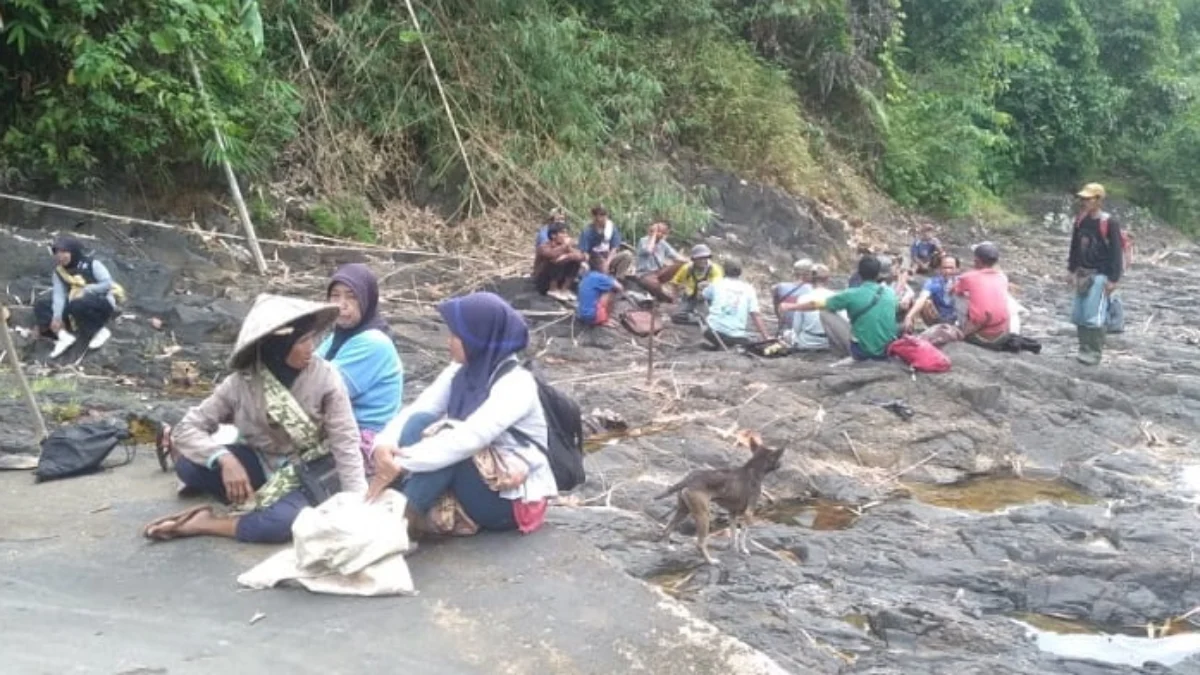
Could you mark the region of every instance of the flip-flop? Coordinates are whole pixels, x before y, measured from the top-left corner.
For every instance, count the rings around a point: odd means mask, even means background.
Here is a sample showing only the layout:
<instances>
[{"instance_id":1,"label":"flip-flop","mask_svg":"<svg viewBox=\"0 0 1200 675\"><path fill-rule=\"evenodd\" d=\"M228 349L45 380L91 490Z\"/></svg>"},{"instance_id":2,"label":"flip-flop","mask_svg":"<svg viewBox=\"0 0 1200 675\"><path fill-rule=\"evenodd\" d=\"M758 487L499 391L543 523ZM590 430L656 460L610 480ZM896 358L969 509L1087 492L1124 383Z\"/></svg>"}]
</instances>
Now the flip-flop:
<instances>
[{"instance_id":1,"label":"flip-flop","mask_svg":"<svg viewBox=\"0 0 1200 675\"><path fill-rule=\"evenodd\" d=\"M169 463L170 452L165 446L172 427L165 423L160 423L156 432L155 447L156 456L161 470L164 472L169 472Z\"/></svg>"},{"instance_id":2,"label":"flip-flop","mask_svg":"<svg viewBox=\"0 0 1200 675\"><path fill-rule=\"evenodd\" d=\"M205 504L192 507L173 514L156 519L145 526L143 530L143 536L154 541L165 541L181 537L176 531L179 527L203 511L213 511L213 506ZM156 528L166 528L156 531Z\"/></svg>"}]
</instances>

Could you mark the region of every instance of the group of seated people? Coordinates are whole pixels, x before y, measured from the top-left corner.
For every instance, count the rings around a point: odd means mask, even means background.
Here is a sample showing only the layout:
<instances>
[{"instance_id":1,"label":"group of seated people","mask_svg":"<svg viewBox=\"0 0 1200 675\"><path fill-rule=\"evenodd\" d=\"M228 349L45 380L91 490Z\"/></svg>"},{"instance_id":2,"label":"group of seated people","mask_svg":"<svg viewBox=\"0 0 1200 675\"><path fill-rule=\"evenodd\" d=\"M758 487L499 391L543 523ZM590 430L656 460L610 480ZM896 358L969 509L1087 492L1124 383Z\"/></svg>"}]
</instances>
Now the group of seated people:
<instances>
[{"instance_id":1,"label":"group of seated people","mask_svg":"<svg viewBox=\"0 0 1200 675\"><path fill-rule=\"evenodd\" d=\"M613 325L613 304L633 283L661 302L677 302L676 322L702 324L705 341L716 350L780 340L792 351L829 351L858 360L887 359L887 347L899 334L913 333L920 323L923 337L938 345L960 340L999 350L1019 330L1018 305L1010 294L1007 276L997 267L1001 253L988 241L972 248L972 270L960 272L958 259L946 252L929 224L923 225L911 246L907 263L865 250L844 291L832 290L830 267L806 259L794 263L794 280L774 285L770 294L779 328L772 336L765 326L754 287L741 279L742 267L735 262L715 263L708 245L697 244L687 259L668 243L669 225L662 220L652 223L633 251L624 250L620 236L602 206L592 209L593 221L581 234L578 248L570 240L564 212L556 209L538 235L534 277L539 292L572 301L571 287L578 284L577 317L589 325ZM911 281L915 275L927 276L916 291Z\"/></svg>"},{"instance_id":2,"label":"group of seated people","mask_svg":"<svg viewBox=\"0 0 1200 675\"><path fill-rule=\"evenodd\" d=\"M221 514L207 503L159 518L145 526L144 537L160 541L199 535L222 536L246 542L279 543L291 540L291 525L304 507L316 504L304 480L324 461L336 478L334 491L354 492L372 501L389 488L405 494L411 537L427 534L471 534L479 530L532 532L544 522L547 500L558 490L546 455L547 427L533 375L516 360L530 339L525 319L506 302L492 293L476 293L443 301L437 308L448 330L449 363L415 401L402 408L403 367L388 326L379 314L379 282L367 266L352 264L341 267L331 278L324 303L277 295L259 296L243 323L228 364L232 371L202 403L190 409L174 428L164 426L159 451L172 460L183 491L207 494L232 508Z\"/></svg>"}]
</instances>

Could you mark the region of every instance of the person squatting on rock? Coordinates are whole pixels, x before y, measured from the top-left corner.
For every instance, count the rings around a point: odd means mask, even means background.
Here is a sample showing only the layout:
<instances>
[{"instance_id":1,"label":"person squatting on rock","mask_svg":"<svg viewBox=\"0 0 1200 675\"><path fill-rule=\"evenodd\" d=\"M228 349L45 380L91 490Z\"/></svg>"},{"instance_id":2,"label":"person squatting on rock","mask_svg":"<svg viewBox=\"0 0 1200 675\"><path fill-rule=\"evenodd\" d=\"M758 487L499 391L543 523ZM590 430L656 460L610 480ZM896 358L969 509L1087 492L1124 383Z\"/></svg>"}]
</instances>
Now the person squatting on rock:
<instances>
[{"instance_id":1,"label":"person squatting on rock","mask_svg":"<svg viewBox=\"0 0 1200 675\"><path fill-rule=\"evenodd\" d=\"M797 261L793 265L794 281L781 282L772 286L772 303L777 321L777 332L781 336L787 331L792 330L797 312L780 312L780 304L786 301L793 301L808 295L813 289L813 276L814 262L810 259L805 258Z\"/></svg>"},{"instance_id":2,"label":"person squatting on rock","mask_svg":"<svg viewBox=\"0 0 1200 675\"><path fill-rule=\"evenodd\" d=\"M317 347L316 355L332 364L340 375L350 399L351 407L360 435L360 445L368 477L373 473L370 458L375 436L400 411L404 384L402 361L391 338L391 329L379 313L379 299L378 282L373 272L365 264L353 263L341 266L332 276L327 289L327 301L338 307L339 311L333 330Z\"/></svg>"},{"instance_id":3,"label":"person squatting on rock","mask_svg":"<svg viewBox=\"0 0 1200 675\"><path fill-rule=\"evenodd\" d=\"M534 532L544 521L548 498L557 494L557 485L550 464L542 450L547 444L547 425L533 375L517 362L517 354L528 346L529 332L524 319L501 298L485 291L444 301L437 308L449 330L450 363L429 387L376 437L374 456L376 471L368 494L371 500L390 487L400 491L408 498L410 528L416 533L471 534L479 530Z\"/></svg>"},{"instance_id":4,"label":"person squatting on rock","mask_svg":"<svg viewBox=\"0 0 1200 675\"><path fill-rule=\"evenodd\" d=\"M1104 187L1096 182L1085 186L1077 195L1082 201L1082 214L1073 230L1068 259L1069 280L1074 289L1071 321L1076 325L1079 345L1077 360L1086 365L1100 365L1105 344L1111 300L1124 269L1121 226L1117 219L1101 210L1106 193Z\"/></svg>"},{"instance_id":5,"label":"person squatting on rock","mask_svg":"<svg viewBox=\"0 0 1200 675\"><path fill-rule=\"evenodd\" d=\"M360 437L347 391L337 370L325 360L314 357L314 336L328 329L339 315L338 307L264 293L258 297L242 325L229 361L232 371L200 405L191 408L172 432L172 448L177 476L188 486L248 512L218 516L211 505L198 506L156 520L145 526L144 536L157 540L202 535L229 537L245 542L282 543L291 540L291 526L301 509L309 505L292 462L298 457L308 463L332 453L341 490L364 494L367 488ZM240 435L239 442L221 446L211 436L222 423L233 423Z\"/></svg>"},{"instance_id":6,"label":"person squatting on rock","mask_svg":"<svg viewBox=\"0 0 1200 675\"><path fill-rule=\"evenodd\" d=\"M536 248L533 276L536 290L541 294L565 301L573 299L570 289L575 282L586 259L585 254L573 245L565 224L555 222L548 225L546 231L547 239Z\"/></svg>"},{"instance_id":7,"label":"person squatting on rock","mask_svg":"<svg viewBox=\"0 0 1200 675\"><path fill-rule=\"evenodd\" d=\"M822 309L820 316L831 350L842 356L849 356L856 360L887 360L886 348L896 337L897 298L891 287L881 281L882 261L874 255L866 255L859 260L856 273L861 283L824 299L817 297L781 304L781 310L807 312ZM848 319L835 313L843 310L847 313Z\"/></svg>"},{"instance_id":8,"label":"person squatting on rock","mask_svg":"<svg viewBox=\"0 0 1200 675\"><path fill-rule=\"evenodd\" d=\"M61 236L50 246L57 266L51 276L52 293L50 297L40 298L33 307L38 329L43 336L57 338L49 358L57 358L73 345L80 335L89 338L88 349L99 349L110 339L111 333L106 325L116 312L118 297L123 292L113 280L104 264L85 254L82 242L71 236Z\"/></svg>"},{"instance_id":9,"label":"person squatting on rock","mask_svg":"<svg viewBox=\"0 0 1200 675\"><path fill-rule=\"evenodd\" d=\"M920 335L937 345L941 345L956 341L965 341L974 345L998 351L1003 350L1012 333L1011 308L1008 279L1002 271L996 268L1000 255L998 247L988 241L973 247L974 268L960 275L950 288L950 293L955 303L957 319L955 323L939 323Z\"/></svg>"},{"instance_id":10,"label":"person squatting on rock","mask_svg":"<svg viewBox=\"0 0 1200 675\"><path fill-rule=\"evenodd\" d=\"M731 261L725 265L724 277L709 284L702 292L708 304L707 326L703 336L713 348L718 349L749 344L752 342L747 326L748 321L753 321L761 339L766 342L770 337L763 321L754 287L740 278L742 271L739 264Z\"/></svg>"},{"instance_id":11,"label":"person squatting on rock","mask_svg":"<svg viewBox=\"0 0 1200 675\"><path fill-rule=\"evenodd\" d=\"M595 326L610 325L610 316L616 293L624 292L623 285L608 274L608 260L602 256L593 256L589 265L590 269L580 281L576 314L578 319L586 325Z\"/></svg>"},{"instance_id":12,"label":"person squatting on rock","mask_svg":"<svg viewBox=\"0 0 1200 675\"><path fill-rule=\"evenodd\" d=\"M678 323L696 323L695 317L698 313L702 290L709 284L724 277L724 269L718 264L711 261L712 253L708 245L698 244L692 248L689 262L682 266L671 280L672 284L680 289L679 308L673 319Z\"/></svg>"},{"instance_id":13,"label":"person squatting on rock","mask_svg":"<svg viewBox=\"0 0 1200 675\"><path fill-rule=\"evenodd\" d=\"M920 318L927 328L940 324L953 324L957 318L957 313L950 289L959 272L957 258L943 254L939 259L939 267L936 274L925 281L921 291L903 320L904 332L913 332L916 318Z\"/></svg>"},{"instance_id":14,"label":"person squatting on rock","mask_svg":"<svg viewBox=\"0 0 1200 675\"><path fill-rule=\"evenodd\" d=\"M639 241L636 256L636 274L640 285L662 302L670 302L673 298L665 291L664 287L686 263L687 259L677 252L667 240L671 226L665 221L657 221L651 224L647 235Z\"/></svg>"}]
</instances>

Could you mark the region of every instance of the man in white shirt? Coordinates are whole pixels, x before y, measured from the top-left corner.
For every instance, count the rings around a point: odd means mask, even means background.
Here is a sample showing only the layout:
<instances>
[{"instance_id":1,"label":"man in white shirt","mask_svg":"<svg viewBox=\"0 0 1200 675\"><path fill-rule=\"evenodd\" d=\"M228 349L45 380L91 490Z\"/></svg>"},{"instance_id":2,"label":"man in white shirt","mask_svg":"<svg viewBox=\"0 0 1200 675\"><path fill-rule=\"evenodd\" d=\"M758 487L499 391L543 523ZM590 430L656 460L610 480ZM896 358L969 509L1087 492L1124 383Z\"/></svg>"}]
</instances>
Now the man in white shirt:
<instances>
[{"instance_id":1,"label":"man in white shirt","mask_svg":"<svg viewBox=\"0 0 1200 675\"><path fill-rule=\"evenodd\" d=\"M820 309L803 312L793 312L793 322L790 327L790 343L797 350L811 351L826 350L830 347L821 316ZM811 270L812 287L811 291L797 299L797 303L818 300L823 302L836 293L828 287L831 274L829 268L822 264L815 264ZM843 310L841 315L848 320Z\"/></svg>"},{"instance_id":2,"label":"man in white shirt","mask_svg":"<svg viewBox=\"0 0 1200 675\"><path fill-rule=\"evenodd\" d=\"M763 342L770 339L762 318L755 288L740 278L742 270L738 263L730 262L725 265L723 278L714 281L703 290L703 295L709 306L707 320L708 326L704 333L705 339L716 349L749 344L751 340L747 326L748 320L752 320Z\"/></svg>"}]
</instances>

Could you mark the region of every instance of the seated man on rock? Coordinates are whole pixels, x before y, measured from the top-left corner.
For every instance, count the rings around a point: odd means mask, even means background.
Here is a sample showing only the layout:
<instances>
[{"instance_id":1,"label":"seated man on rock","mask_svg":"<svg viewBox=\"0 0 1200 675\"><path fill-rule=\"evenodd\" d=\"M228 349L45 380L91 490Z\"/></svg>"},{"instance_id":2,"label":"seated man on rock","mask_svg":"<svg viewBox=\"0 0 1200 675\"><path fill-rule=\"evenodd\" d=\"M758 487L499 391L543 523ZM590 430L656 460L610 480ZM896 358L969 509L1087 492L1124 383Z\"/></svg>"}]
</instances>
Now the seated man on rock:
<instances>
[{"instance_id":1,"label":"seated man on rock","mask_svg":"<svg viewBox=\"0 0 1200 675\"><path fill-rule=\"evenodd\" d=\"M589 259L595 256L603 256L607 261L609 273L616 278L623 278L633 267L633 254L623 247L623 242L619 228L610 220L608 210L599 204L591 208L592 222L579 236L579 248Z\"/></svg>"},{"instance_id":2,"label":"seated man on rock","mask_svg":"<svg viewBox=\"0 0 1200 675\"><path fill-rule=\"evenodd\" d=\"M943 250L940 242L935 235L934 226L930 223L925 223L920 227L918 239L913 242L910 248L910 255L913 271L918 274L934 274L940 269Z\"/></svg>"},{"instance_id":3,"label":"seated man on rock","mask_svg":"<svg viewBox=\"0 0 1200 675\"><path fill-rule=\"evenodd\" d=\"M564 224L553 223L548 226L548 239L536 249L533 279L536 289L541 294L565 301L573 299L570 288L577 278L586 257L573 243Z\"/></svg>"},{"instance_id":4,"label":"seated man on rock","mask_svg":"<svg viewBox=\"0 0 1200 675\"><path fill-rule=\"evenodd\" d=\"M926 280L921 291L904 318L903 323L904 332L909 333L913 331L915 320L919 317L926 327L942 324L954 324L957 314L953 297L950 293L950 289L958 273L958 261L952 256L941 256L938 274Z\"/></svg>"},{"instance_id":5,"label":"seated man on rock","mask_svg":"<svg viewBox=\"0 0 1200 675\"><path fill-rule=\"evenodd\" d=\"M940 324L929 329L922 336L937 344L960 340L990 349L1001 350L1010 335L1010 297L1007 276L1000 270L996 268L1000 255L998 247L988 241L974 246L974 269L962 274L951 287L950 293L955 299L958 324Z\"/></svg>"},{"instance_id":6,"label":"seated man on rock","mask_svg":"<svg viewBox=\"0 0 1200 675\"><path fill-rule=\"evenodd\" d=\"M650 225L648 234L639 241L636 256L636 273L639 283L659 300L669 302L672 298L663 288L686 263L687 259L676 251L667 240L671 226L665 221L657 221Z\"/></svg>"},{"instance_id":7,"label":"seated man on rock","mask_svg":"<svg viewBox=\"0 0 1200 675\"><path fill-rule=\"evenodd\" d=\"M793 320L785 334L792 348L799 351L820 351L829 349L829 342L821 316L821 310L801 311L790 312ZM830 270L826 265L817 264L812 267L811 276L812 282L810 291L796 299L797 302L826 301L836 293L829 288ZM848 320L846 313L842 310L836 314L844 320Z\"/></svg>"},{"instance_id":8,"label":"seated man on rock","mask_svg":"<svg viewBox=\"0 0 1200 675\"><path fill-rule=\"evenodd\" d=\"M708 326L704 333L704 337L712 347L718 349L749 344L752 340L747 329L748 320L752 320L762 340L770 339L760 312L755 288L740 278L742 271L740 265L732 261L725 266L724 277L709 284L702 293L709 306L707 320Z\"/></svg>"},{"instance_id":9,"label":"seated man on rock","mask_svg":"<svg viewBox=\"0 0 1200 675\"><path fill-rule=\"evenodd\" d=\"M781 304L781 310L805 312L823 310L820 315L831 351L858 361L887 359L886 348L896 337L896 324L897 302L895 294L890 285L881 282L882 263L879 257L868 255L859 260L857 272L862 284L837 293L826 299L815 298ZM848 319L835 313L842 310L846 312Z\"/></svg>"},{"instance_id":10,"label":"seated man on rock","mask_svg":"<svg viewBox=\"0 0 1200 675\"><path fill-rule=\"evenodd\" d=\"M915 302L916 294L909 284L910 273L902 264L902 260L884 255L880 257L882 271L880 280L890 286L897 299L897 323L902 322L906 314Z\"/></svg>"},{"instance_id":11,"label":"seated man on rock","mask_svg":"<svg viewBox=\"0 0 1200 675\"><path fill-rule=\"evenodd\" d=\"M772 303L778 323L778 331L780 335L791 329L795 320L795 312L780 312L780 303L787 301L792 301L805 296L813 290L812 276L814 265L813 260L805 258L795 262L793 266L794 281L782 282L772 286Z\"/></svg>"},{"instance_id":12,"label":"seated man on rock","mask_svg":"<svg viewBox=\"0 0 1200 675\"><path fill-rule=\"evenodd\" d=\"M708 245L698 244L691 249L691 261L681 267L670 282L680 288L679 310L672 318L678 323L695 323L695 317L703 288L724 277L724 269L719 265L711 261L712 254Z\"/></svg>"}]
</instances>

